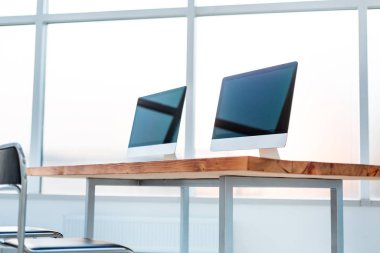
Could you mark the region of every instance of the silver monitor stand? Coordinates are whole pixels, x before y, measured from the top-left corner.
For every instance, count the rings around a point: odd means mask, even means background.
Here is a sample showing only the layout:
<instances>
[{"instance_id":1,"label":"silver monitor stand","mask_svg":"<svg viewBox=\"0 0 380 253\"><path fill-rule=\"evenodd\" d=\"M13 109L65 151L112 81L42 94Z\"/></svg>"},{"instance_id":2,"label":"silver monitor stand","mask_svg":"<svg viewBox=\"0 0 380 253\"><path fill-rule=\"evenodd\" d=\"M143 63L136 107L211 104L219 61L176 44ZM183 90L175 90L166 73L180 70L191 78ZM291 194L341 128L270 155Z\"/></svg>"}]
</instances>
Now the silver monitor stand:
<instances>
[{"instance_id":1,"label":"silver monitor stand","mask_svg":"<svg viewBox=\"0 0 380 253\"><path fill-rule=\"evenodd\" d=\"M132 162L144 162L153 161L172 160L176 160L177 158L175 151L174 149L173 152L174 153L159 154L161 153L147 153L144 155L143 153L136 154L135 152L128 153L127 157L127 161ZM149 154L150 155L145 155L147 154Z\"/></svg>"},{"instance_id":2,"label":"silver monitor stand","mask_svg":"<svg viewBox=\"0 0 380 253\"><path fill-rule=\"evenodd\" d=\"M164 160L177 160L177 157L175 152L171 154L165 154L164 156Z\"/></svg>"},{"instance_id":3,"label":"silver monitor stand","mask_svg":"<svg viewBox=\"0 0 380 253\"><path fill-rule=\"evenodd\" d=\"M259 156L263 158L280 159L279 153L277 148L260 148L259 151Z\"/></svg>"}]
</instances>

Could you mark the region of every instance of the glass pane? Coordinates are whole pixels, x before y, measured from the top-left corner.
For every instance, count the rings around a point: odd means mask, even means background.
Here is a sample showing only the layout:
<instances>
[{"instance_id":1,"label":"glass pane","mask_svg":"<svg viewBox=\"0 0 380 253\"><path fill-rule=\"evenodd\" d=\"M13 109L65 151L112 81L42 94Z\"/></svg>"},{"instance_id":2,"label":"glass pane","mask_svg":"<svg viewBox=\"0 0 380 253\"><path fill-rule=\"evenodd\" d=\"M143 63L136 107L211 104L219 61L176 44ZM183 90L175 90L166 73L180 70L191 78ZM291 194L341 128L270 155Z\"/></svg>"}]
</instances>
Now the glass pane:
<instances>
[{"instance_id":1,"label":"glass pane","mask_svg":"<svg viewBox=\"0 0 380 253\"><path fill-rule=\"evenodd\" d=\"M235 195L242 198L255 196L255 198L272 199L330 199L330 189L321 189L305 188L301 189L297 188L236 188L235 191ZM344 199L359 199L359 181L344 181L343 186Z\"/></svg>"},{"instance_id":2,"label":"glass pane","mask_svg":"<svg viewBox=\"0 0 380 253\"><path fill-rule=\"evenodd\" d=\"M127 149L133 118L138 97L186 85L186 19L170 19L121 21L50 25L49 30L46 84L46 92L44 146L44 165L52 165L121 162L126 160ZM45 179L43 185L43 192L49 192L64 193L69 186L73 188L69 180L63 180L58 184L57 179ZM182 144L176 149L179 153L183 151L183 140L181 133L178 142ZM85 187L79 183L75 187L83 193Z\"/></svg>"},{"instance_id":3,"label":"glass pane","mask_svg":"<svg viewBox=\"0 0 380 253\"><path fill-rule=\"evenodd\" d=\"M0 111L1 119L0 144L11 142L19 142L22 146L27 157L29 155L30 139L32 109L34 58L34 36L35 30L34 26L14 26L8 27L4 26L0 28L0 95Z\"/></svg>"},{"instance_id":4,"label":"glass pane","mask_svg":"<svg viewBox=\"0 0 380 253\"><path fill-rule=\"evenodd\" d=\"M28 15L32 15L36 13L36 0L1 0L0 3L0 16L9 16Z\"/></svg>"},{"instance_id":5,"label":"glass pane","mask_svg":"<svg viewBox=\"0 0 380 253\"><path fill-rule=\"evenodd\" d=\"M370 158L370 164L380 165L380 99L379 101L380 93L380 75L379 71L380 67L380 32L378 28L378 25L380 21L380 10L368 10L368 43L369 83L369 122ZM376 199L380 199L380 182L371 181L371 198Z\"/></svg>"},{"instance_id":6,"label":"glass pane","mask_svg":"<svg viewBox=\"0 0 380 253\"><path fill-rule=\"evenodd\" d=\"M253 188L245 187L243 188L234 188L234 196L242 198L253 198L251 197L262 199L330 199L330 191L327 189L321 189L305 188L301 189L297 188ZM359 181L344 181L343 184L344 199L360 199L359 190ZM192 188L191 195L195 197L201 197L199 198L210 197L218 197L219 193L218 188L202 187L198 187L196 188Z\"/></svg>"},{"instance_id":7,"label":"glass pane","mask_svg":"<svg viewBox=\"0 0 380 253\"><path fill-rule=\"evenodd\" d=\"M65 13L88 12L111 11L124 10L147 9L167 8L180 7L184 7L188 4L186 0L49 0L49 13Z\"/></svg>"},{"instance_id":8,"label":"glass pane","mask_svg":"<svg viewBox=\"0 0 380 253\"><path fill-rule=\"evenodd\" d=\"M246 155L258 155L257 150L224 152L209 152L211 138L222 77L293 61L299 62L292 109L287 146L279 150L282 159L359 163L359 127L358 74L358 34L357 13L352 11L296 13L209 17L197 18L196 65L196 156ZM352 186L358 188L358 181Z\"/></svg>"},{"instance_id":9,"label":"glass pane","mask_svg":"<svg viewBox=\"0 0 380 253\"><path fill-rule=\"evenodd\" d=\"M225 5L229 5L248 4L254 4L273 3L278 3L295 2L299 2L316 1L314 0L196 0L196 5L199 6L208 6ZM321 1L329 1L327 0L318 0Z\"/></svg>"},{"instance_id":10,"label":"glass pane","mask_svg":"<svg viewBox=\"0 0 380 253\"><path fill-rule=\"evenodd\" d=\"M125 187L121 186L98 186L96 192L97 190L97 195L105 196L109 195L116 196L151 196L158 197L162 196L167 197L179 197L180 195L180 191L179 187L151 187L129 186Z\"/></svg>"}]
</instances>

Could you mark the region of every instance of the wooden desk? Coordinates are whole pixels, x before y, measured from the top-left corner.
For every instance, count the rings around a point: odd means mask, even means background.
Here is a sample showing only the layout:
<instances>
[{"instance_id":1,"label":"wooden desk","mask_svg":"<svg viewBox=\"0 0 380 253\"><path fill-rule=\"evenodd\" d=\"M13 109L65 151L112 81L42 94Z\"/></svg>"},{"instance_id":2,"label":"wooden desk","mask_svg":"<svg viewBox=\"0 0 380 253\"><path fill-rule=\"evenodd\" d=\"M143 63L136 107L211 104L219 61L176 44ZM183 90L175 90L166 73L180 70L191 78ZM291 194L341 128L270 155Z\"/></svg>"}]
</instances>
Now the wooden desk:
<instances>
[{"instance_id":1,"label":"wooden desk","mask_svg":"<svg viewBox=\"0 0 380 253\"><path fill-rule=\"evenodd\" d=\"M219 187L219 253L233 253L233 187L288 187L311 188L329 188L331 193L331 253L343 253L343 202L342 179L360 179L367 180L380 179L380 166L334 163L277 160L245 156L240 157L229 157L143 162L104 164L28 168L27 173L30 176L77 177L87 178L86 208L85 215L85 237L93 237L94 219L95 189L96 185L130 185L153 186L181 186L180 253L188 253L189 207L189 187L202 186L210 186Z\"/></svg>"},{"instance_id":2,"label":"wooden desk","mask_svg":"<svg viewBox=\"0 0 380 253\"><path fill-rule=\"evenodd\" d=\"M58 176L94 178L133 179L138 179L142 180L151 179L214 179L224 176L241 176L297 178L306 178L363 180L374 179L380 180L380 166L352 164L315 162L305 161L293 161L269 159L256 157L244 156L239 157L227 157L160 161L104 164L42 167L28 168L26 173L30 176Z\"/></svg>"}]
</instances>

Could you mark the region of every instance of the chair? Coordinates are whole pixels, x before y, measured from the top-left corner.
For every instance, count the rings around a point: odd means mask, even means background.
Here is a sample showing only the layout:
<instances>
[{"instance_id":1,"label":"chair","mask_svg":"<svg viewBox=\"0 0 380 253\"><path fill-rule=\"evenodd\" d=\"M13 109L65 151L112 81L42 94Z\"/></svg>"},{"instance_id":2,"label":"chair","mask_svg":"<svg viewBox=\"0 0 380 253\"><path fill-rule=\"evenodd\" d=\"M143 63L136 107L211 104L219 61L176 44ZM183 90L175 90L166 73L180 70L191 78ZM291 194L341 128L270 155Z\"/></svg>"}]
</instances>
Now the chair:
<instances>
[{"instance_id":1,"label":"chair","mask_svg":"<svg viewBox=\"0 0 380 253\"><path fill-rule=\"evenodd\" d=\"M80 252L103 253L107 252L120 253L133 253L133 251L127 247L109 242L99 241L86 238L63 238L59 232L37 228L25 228L26 215L27 187L26 162L20 145L15 142L10 144L0 145L0 189L17 189L19 200L18 225L16 230L15 227L5 227L0 230L0 238L6 239L0 243L3 245L17 248L19 253L27 252L28 253L57 253ZM17 233L17 238L14 237Z\"/></svg>"},{"instance_id":2,"label":"chair","mask_svg":"<svg viewBox=\"0 0 380 253\"><path fill-rule=\"evenodd\" d=\"M30 238L44 237L61 238L64 236L59 232L55 231L41 228L29 227L25 227L25 237L32 237ZM12 238L17 238L18 227L16 226L3 226L1 227L0 228L0 240Z\"/></svg>"},{"instance_id":3,"label":"chair","mask_svg":"<svg viewBox=\"0 0 380 253\"><path fill-rule=\"evenodd\" d=\"M8 147L14 146L12 144L10 145L5 145L1 146L0 155L0 190L15 190L19 194L21 194L21 189L19 185L21 184L20 169L20 163L18 158L14 161L12 161L12 157L19 157L11 150L8 152L9 156L6 155L6 151L3 151ZM41 228L27 227L25 229L25 237L48 237L59 238L64 236L56 231ZM18 226L10 226L4 227L4 226L0 228L0 240L3 241L4 239L15 238L17 237Z\"/></svg>"}]
</instances>

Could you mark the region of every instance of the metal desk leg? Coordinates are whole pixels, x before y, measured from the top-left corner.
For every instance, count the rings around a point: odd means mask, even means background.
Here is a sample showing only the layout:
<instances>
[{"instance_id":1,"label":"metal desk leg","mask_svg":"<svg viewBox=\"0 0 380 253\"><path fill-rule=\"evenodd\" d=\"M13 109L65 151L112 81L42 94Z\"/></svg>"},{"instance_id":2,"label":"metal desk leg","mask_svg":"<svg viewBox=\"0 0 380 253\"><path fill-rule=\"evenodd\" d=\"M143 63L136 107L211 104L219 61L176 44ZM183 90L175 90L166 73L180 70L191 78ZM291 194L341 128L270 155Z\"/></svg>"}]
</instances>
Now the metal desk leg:
<instances>
[{"instance_id":1,"label":"metal desk leg","mask_svg":"<svg viewBox=\"0 0 380 253\"><path fill-rule=\"evenodd\" d=\"M94 234L94 219L95 199L95 182L93 179L87 178L86 181L87 185L86 186L85 207L85 226L84 237L87 238L93 238Z\"/></svg>"},{"instance_id":2,"label":"metal desk leg","mask_svg":"<svg viewBox=\"0 0 380 253\"><path fill-rule=\"evenodd\" d=\"M185 186L181 186L181 190L180 209L180 253L188 253L189 251L189 187Z\"/></svg>"},{"instance_id":3,"label":"metal desk leg","mask_svg":"<svg viewBox=\"0 0 380 253\"><path fill-rule=\"evenodd\" d=\"M335 188L330 188L331 202L331 253L344 253L343 226L343 205L342 180L339 180Z\"/></svg>"},{"instance_id":4,"label":"metal desk leg","mask_svg":"<svg viewBox=\"0 0 380 253\"><path fill-rule=\"evenodd\" d=\"M233 187L231 179L228 177L221 177L219 180L219 253L233 253Z\"/></svg>"}]
</instances>

